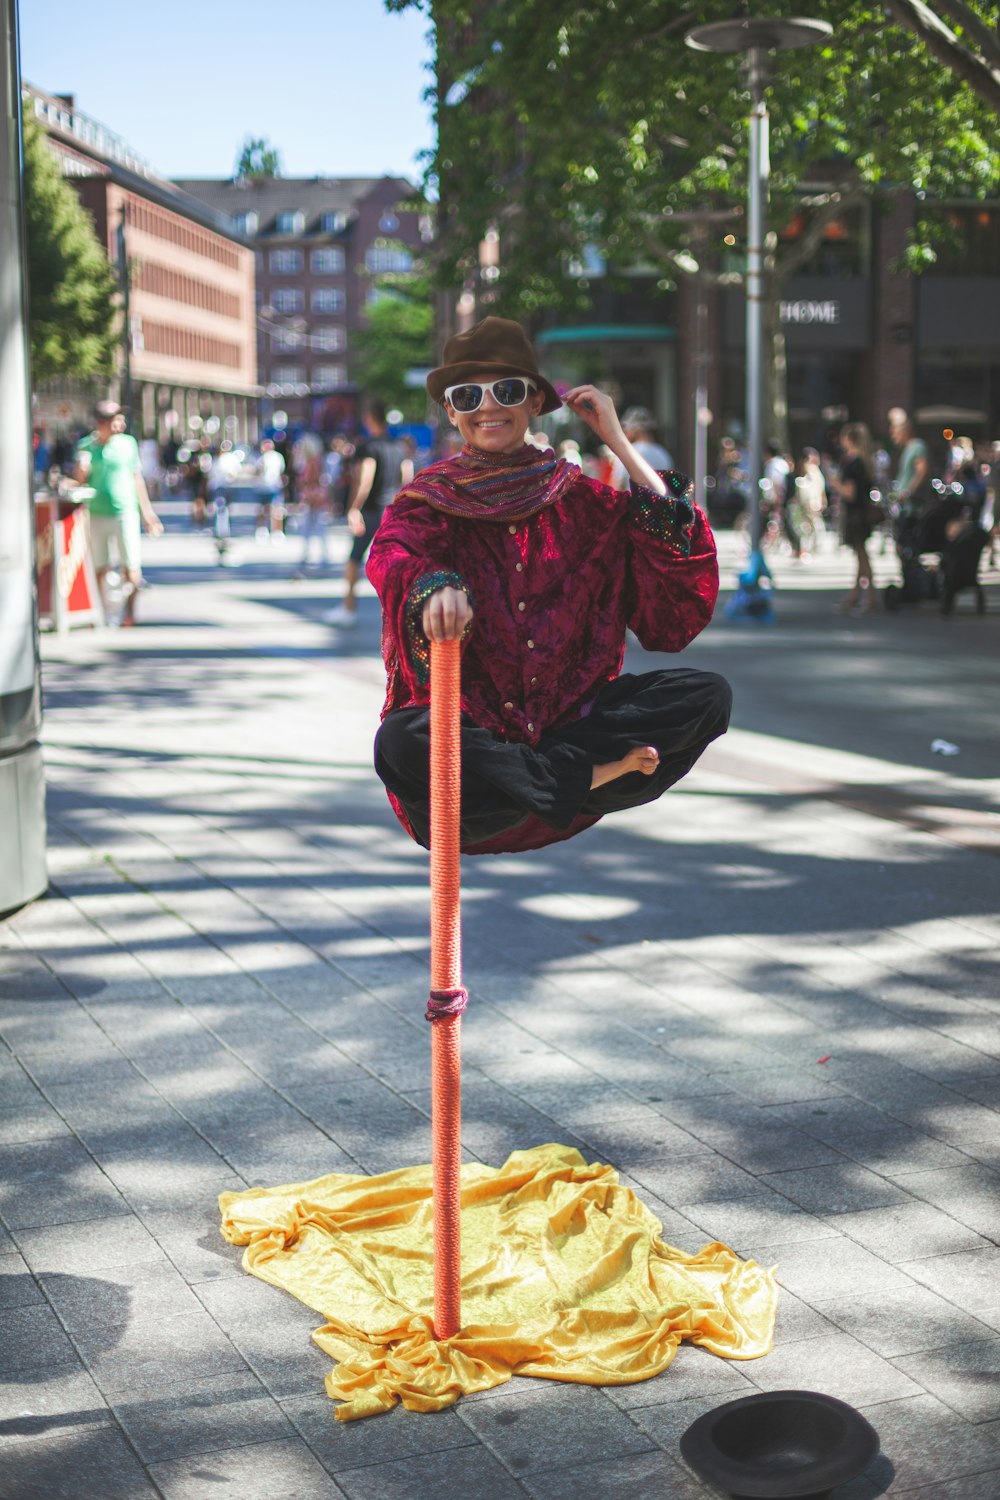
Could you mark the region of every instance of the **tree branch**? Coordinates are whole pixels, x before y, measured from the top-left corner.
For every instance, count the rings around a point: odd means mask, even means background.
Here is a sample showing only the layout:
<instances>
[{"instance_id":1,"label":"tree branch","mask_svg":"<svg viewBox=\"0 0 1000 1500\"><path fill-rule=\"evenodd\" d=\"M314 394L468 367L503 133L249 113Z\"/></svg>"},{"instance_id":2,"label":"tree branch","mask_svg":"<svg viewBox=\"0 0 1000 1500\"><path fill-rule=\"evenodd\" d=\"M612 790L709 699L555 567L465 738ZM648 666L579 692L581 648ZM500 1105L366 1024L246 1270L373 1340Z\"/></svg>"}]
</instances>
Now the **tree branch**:
<instances>
[{"instance_id":1,"label":"tree branch","mask_svg":"<svg viewBox=\"0 0 1000 1500\"><path fill-rule=\"evenodd\" d=\"M819 210L811 220L802 235L781 254L775 257L774 275L777 282L781 282L792 276L822 244L827 229L840 215L865 199L869 191L867 186L853 171L820 200Z\"/></svg>"},{"instance_id":2,"label":"tree branch","mask_svg":"<svg viewBox=\"0 0 1000 1500\"><path fill-rule=\"evenodd\" d=\"M923 0L885 0L886 8L902 26L917 36L931 54L946 66L956 77L965 82L995 114L1000 115L1000 69L967 48Z\"/></svg>"},{"instance_id":3,"label":"tree branch","mask_svg":"<svg viewBox=\"0 0 1000 1500\"><path fill-rule=\"evenodd\" d=\"M972 8L961 0L938 0L937 9L954 24L961 28L965 42L972 48L977 49L986 61L1000 67L1000 36L974 12Z\"/></svg>"}]
</instances>

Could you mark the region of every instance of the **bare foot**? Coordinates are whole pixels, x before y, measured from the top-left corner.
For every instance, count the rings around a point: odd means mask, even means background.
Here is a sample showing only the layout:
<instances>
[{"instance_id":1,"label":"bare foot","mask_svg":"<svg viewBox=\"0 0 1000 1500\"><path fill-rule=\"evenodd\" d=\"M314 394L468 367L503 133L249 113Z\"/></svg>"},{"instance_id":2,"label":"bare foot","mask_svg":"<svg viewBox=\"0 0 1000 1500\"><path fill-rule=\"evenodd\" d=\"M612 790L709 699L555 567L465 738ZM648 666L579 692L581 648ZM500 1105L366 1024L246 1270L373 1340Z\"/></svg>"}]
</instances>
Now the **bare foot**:
<instances>
[{"instance_id":1,"label":"bare foot","mask_svg":"<svg viewBox=\"0 0 1000 1500\"><path fill-rule=\"evenodd\" d=\"M595 765L592 770L591 790L620 777L636 771L647 776L655 772L659 764L660 758L656 749L650 746L642 746L634 749L618 761L601 765Z\"/></svg>"}]
</instances>

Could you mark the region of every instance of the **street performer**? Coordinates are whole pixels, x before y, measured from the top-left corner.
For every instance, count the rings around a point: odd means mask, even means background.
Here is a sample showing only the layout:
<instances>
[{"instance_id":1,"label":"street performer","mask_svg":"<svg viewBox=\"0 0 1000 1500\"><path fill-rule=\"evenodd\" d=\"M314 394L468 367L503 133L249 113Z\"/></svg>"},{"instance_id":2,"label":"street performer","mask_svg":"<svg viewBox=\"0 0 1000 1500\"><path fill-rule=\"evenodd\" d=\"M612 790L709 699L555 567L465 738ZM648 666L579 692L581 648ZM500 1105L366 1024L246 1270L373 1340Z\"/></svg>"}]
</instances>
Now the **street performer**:
<instances>
[{"instance_id":1,"label":"street performer","mask_svg":"<svg viewBox=\"0 0 1000 1500\"><path fill-rule=\"evenodd\" d=\"M376 768L400 822L421 846L429 847L429 641L463 639L461 698L461 846L467 854L526 850L568 838L612 812L654 801L689 770L709 743L726 731L731 701L729 685L717 675L685 668L621 674L627 626L648 651L680 652L711 619L718 590L716 547L706 519L690 498L690 481L675 471L656 473L626 438L610 397L592 385L580 385L561 398L539 371L532 346L517 322L491 316L446 343L443 364L428 375L427 387L465 443L459 452L418 472L386 510L372 546L366 571L382 602L387 698L376 742ZM577 466L525 441L533 417L559 408L563 401L621 461L632 483L626 493L585 477Z\"/></svg>"}]
</instances>

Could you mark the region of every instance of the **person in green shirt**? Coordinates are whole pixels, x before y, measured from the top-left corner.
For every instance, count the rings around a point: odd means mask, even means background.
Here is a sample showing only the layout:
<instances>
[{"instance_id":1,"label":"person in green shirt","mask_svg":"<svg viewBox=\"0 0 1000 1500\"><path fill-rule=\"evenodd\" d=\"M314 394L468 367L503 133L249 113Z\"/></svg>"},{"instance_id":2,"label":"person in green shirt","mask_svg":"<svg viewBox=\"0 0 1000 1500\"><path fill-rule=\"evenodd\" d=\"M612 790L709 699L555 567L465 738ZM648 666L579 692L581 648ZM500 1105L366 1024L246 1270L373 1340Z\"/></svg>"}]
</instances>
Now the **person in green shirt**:
<instances>
[{"instance_id":1,"label":"person in green shirt","mask_svg":"<svg viewBox=\"0 0 1000 1500\"><path fill-rule=\"evenodd\" d=\"M125 421L119 405L105 400L95 406L95 430L77 446L77 483L87 484L93 491L89 501L91 545L98 585L103 595L104 579L112 565L112 550L117 551L117 561L123 575L125 602L121 625L135 625L135 606L141 582L141 524L154 536L164 530L151 505L142 472L137 441L124 432Z\"/></svg>"},{"instance_id":2,"label":"person in green shirt","mask_svg":"<svg viewBox=\"0 0 1000 1500\"><path fill-rule=\"evenodd\" d=\"M918 502L925 502L929 497L926 491L929 469L928 451L926 443L916 435L908 414L902 408L894 407L887 413L891 440L899 452L898 467L892 486L893 499L903 510Z\"/></svg>"}]
</instances>

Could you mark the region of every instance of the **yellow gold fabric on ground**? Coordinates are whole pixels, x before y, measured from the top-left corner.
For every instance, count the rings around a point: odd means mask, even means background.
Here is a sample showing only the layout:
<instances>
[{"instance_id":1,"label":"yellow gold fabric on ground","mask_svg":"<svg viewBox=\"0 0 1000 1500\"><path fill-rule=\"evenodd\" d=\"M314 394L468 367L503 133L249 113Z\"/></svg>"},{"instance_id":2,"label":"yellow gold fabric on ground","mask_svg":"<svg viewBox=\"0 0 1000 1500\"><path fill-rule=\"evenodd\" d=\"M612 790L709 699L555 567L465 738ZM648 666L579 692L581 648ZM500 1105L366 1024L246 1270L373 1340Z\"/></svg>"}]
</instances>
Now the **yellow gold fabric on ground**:
<instances>
[{"instance_id":1,"label":"yellow gold fabric on ground","mask_svg":"<svg viewBox=\"0 0 1000 1500\"><path fill-rule=\"evenodd\" d=\"M231 1243L246 1245L244 1268L290 1293L328 1320L313 1338L337 1363L326 1384L342 1421L380 1413L400 1401L410 1410L433 1411L453 1404L461 1394L498 1385L516 1374L604 1385L636 1382L663 1371L684 1339L727 1358L748 1359L764 1355L771 1346L777 1293L772 1274L715 1242L690 1256L662 1242L659 1223L609 1166L589 1163L573 1148L550 1144L514 1153L500 1169L470 1163L462 1167L462 1328L454 1340L438 1343L433 1336L431 1167L412 1167L374 1177L333 1175L309 1182L221 1195L222 1232Z\"/></svg>"}]
</instances>

